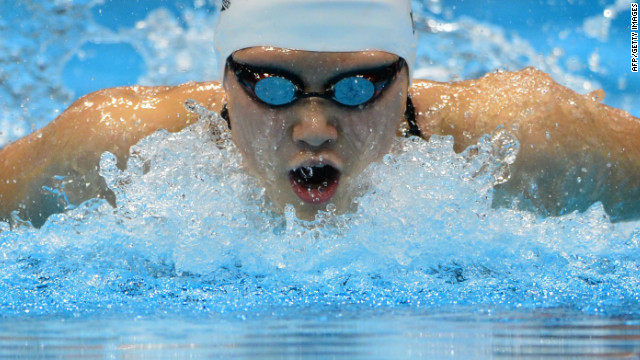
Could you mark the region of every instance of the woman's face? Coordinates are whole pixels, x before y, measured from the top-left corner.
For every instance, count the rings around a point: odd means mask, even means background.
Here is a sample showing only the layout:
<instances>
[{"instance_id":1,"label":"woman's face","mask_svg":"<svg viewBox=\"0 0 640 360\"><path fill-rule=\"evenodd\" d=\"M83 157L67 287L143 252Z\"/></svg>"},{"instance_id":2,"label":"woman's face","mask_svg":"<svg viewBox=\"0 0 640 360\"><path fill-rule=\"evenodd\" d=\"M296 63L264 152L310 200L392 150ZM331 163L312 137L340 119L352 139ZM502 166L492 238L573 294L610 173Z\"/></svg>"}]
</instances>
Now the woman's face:
<instances>
[{"instance_id":1,"label":"woman's face","mask_svg":"<svg viewBox=\"0 0 640 360\"><path fill-rule=\"evenodd\" d=\"M285 106L271 106L261 101L239 81L239 75L227 68L224 85L226 92L233 139L242 154L247 170L258 178L266 189L267 197L281 210L288 203L294 205L298 218L312 220L318 210L325 210L328 203L333 203L339 212L347 211L351 206L354 195L349 193L350 183L371 163L381 158L389 149L405 110L408 87L407 67L403 66L392 81L372 100L358 106L346 106L327 98L315 96L303 97ZM306 93L322 93L342 75L365 74L397 62L398 57L385 52L373 51L343 53L311 52L261 47L240 50L233 54L233 61L250 69L276 69L299 79L301 90ZM259 78L263 71L256 74Z\"/></svg>"}]
</instances>

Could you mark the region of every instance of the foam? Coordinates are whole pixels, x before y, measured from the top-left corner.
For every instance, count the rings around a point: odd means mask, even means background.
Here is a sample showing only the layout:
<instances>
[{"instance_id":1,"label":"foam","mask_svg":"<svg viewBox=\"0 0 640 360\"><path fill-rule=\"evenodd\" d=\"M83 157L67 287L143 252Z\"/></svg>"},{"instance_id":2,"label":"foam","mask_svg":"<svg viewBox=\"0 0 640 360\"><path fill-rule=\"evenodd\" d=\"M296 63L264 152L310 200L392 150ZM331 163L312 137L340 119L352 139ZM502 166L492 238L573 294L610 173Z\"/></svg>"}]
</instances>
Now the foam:
<instances>
[{"instance_id":1,"label":"foam","mask_svg":"<svg viewBox=\"0 0 640 360\"><path fill-rule=\"evenodd\" d=\"M221 118L192 103L189 107L203 116L203 120L178 134L159 131L135 146L125 171L119 170L112 154L103 154L100 171L117 196L117 209L95 199L65 214L54 215L41 230L26 228L0 231L1 279L0 299L5 317L27 311L38 314L113 312L142 314L264 311L275 306L303 306L307 304L359 304L369 307L436 307L456 305L502 306L509 308L567 307L589 312L606 311L614 313L638 311L636 296L640 274L640 224L613 225L598 204L583 214L572 214L559 218L539 218L530 213L491 208L492 185L504 180L506 168L514 161L518 143L503 130L482 139L476 147L457 155L453 150L451 137L434 137L428 142L415 138L398 140L392 153L366 170L356 211L342 215L331 214L331 207L312 222L299 221L290 207L283 216L272 212L260 184L243 172L239 156L229 139L210 135L225 127Z\"/></svg>"}]
</instances>

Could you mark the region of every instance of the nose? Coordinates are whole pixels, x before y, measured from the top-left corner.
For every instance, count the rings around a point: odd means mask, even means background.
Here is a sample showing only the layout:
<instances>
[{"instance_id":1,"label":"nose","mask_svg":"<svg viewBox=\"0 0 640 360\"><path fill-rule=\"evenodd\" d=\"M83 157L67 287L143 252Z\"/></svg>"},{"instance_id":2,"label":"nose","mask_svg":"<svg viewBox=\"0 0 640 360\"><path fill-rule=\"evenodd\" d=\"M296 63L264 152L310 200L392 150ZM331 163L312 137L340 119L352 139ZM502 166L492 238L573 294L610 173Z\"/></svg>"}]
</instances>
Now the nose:
<instances>
[{"instance_id":1,"label":"nose","mask_svg":"<svg viewBox=\"0 0 640 360\"><path fill-rule=\"evenodd\" d=\"M293 126L293 139L296 144L313 148L317 148L329 145L337 140L338 132L335 126L330 121L325 108L314 99L310 99L304 106L300 106L298 115L299 121Z\"/></svg>"}]
</instances>

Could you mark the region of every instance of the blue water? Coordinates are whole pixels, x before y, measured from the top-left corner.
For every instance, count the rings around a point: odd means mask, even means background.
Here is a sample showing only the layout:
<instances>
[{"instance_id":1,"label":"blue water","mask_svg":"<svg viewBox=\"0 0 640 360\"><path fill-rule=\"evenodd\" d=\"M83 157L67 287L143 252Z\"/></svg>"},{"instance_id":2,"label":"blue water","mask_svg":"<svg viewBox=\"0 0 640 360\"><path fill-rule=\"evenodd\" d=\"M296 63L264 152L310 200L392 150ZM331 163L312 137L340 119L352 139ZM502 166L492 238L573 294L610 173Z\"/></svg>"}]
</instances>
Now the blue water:
<instances>
[{"instance_id":1,"label":"blue water","mask_svg":"<svg viewBox=\"0 0 640 360\"><path fill-rule=\"evenodd\" d=\"M613 356L640 356L640 222L611 223L598 203L584 213L542 219L530 213L491 207L492 185L503 181L517 152L518 142L500 130L480 140L476 151L453 153L451 138L398 139L390 156L366 170L358 187L358 210L346 215L323 213L313 222L299 222L291 208L283 217L271 212L259 185L242 171L240 158L228 138L212 138L210 127L224 126L217 115L194 106L202 121L177 134L158 132L137 145L125 171L118 170L111 154L103 154L100 170L117 197L116 209L101 201L90 201L66 213L53 216L41 229L0 224L0 357L63 357L71 354L89 357L390 358L481 358ZM211 49L216 6L204 1L88 1L0 1L0 107L5 115L0 121L0 146L48 122L77 96L101 87L139 83L153 85L214 78L217 67ZM628 3L544 1L510 6L501 2L427 1L414 3L421 38L416 75L439 80L477 76L497 68L514 69L533 64L581 93L604 86L608 101L637 115L638 77L627 70Z\"/></svg>"}]
</instances>

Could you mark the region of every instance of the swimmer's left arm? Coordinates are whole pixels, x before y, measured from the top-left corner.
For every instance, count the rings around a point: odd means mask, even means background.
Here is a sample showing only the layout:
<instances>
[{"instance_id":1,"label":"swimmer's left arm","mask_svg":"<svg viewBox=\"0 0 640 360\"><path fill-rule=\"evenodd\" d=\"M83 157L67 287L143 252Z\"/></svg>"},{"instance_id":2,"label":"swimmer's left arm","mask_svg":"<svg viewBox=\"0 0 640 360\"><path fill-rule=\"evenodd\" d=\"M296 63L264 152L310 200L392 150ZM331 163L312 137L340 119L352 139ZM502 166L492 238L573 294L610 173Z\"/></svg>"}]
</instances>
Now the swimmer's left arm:
<instances>
[{"instance_id":1,"label":"swimmer's left arm","mask_svg":"<svg viewBox=\"0 0 640 360\"><path fill-rule=\"evenodd\" d=\"M581 95L553 81L549 75L532 68L527 68L517 72L505 72L489 74L480 79L451 83L416 81L411 91L417 114L417 122L425 136L433 134L454 136L456 152L476 143L480 136L494 132L500 124L516 136L520 143L520 153L512 168L512 179L501 187L503 191L521 194L526 192L532 178L538 179L537 207L550 214L556 214L569 210L560 198L569 196L567 178L571 174L575 191L584 191L590 202L601 201L610 213L615 206L625 203L640 210L640 120L619 109L612 108L600 103L605 94L600 90L587 95ZM591 184L576 184L576 180L585 169L591 174Z\"/></svg>"}]
</instances>

